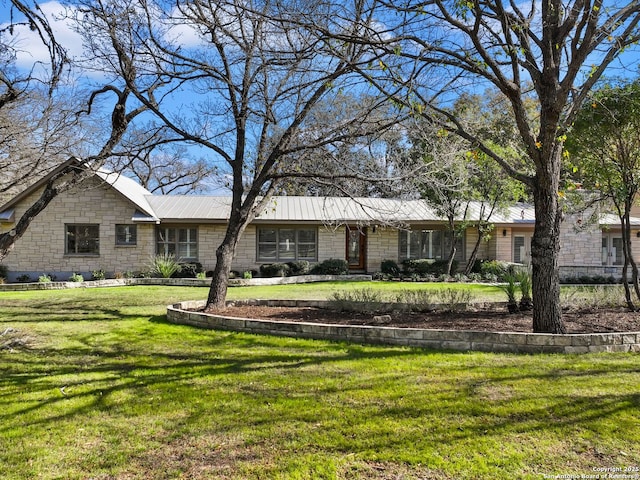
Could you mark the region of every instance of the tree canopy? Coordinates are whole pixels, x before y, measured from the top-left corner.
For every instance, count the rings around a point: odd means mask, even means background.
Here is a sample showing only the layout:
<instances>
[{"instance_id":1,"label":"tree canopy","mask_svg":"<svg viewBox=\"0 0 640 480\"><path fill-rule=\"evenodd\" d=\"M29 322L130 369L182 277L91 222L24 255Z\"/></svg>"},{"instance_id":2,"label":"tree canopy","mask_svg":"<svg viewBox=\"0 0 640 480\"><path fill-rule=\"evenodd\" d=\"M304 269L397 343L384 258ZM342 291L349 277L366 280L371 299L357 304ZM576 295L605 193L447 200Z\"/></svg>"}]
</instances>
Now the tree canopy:
<instances>
[{"instance_id":1,"label":"tree canopy","mask_svg":"<svg viewBox=\"0 0 640 480\"><path fill-rule=\"evenodd\" d=\"M559 294L559 235L562 213L559 191L564 144L568 130L592 88L613 63L626 67L637 62L636 57L624 54L635 47L639 35L640 5L637 1L607 2L545 0L523 4L511 2L476 0L465 2L445 0L389 2L382 0L375 4L384 12L378 16L385 21L368 25L380 50L388 55L381 57L381 67L377 72L363 71L365 77L397 102L465 139L486 155L496 161L512 177L526 184L531 191L535 206L536 222L532 245L533 289L534 302L533 325L535 331L561 333L566 330L562 321ZM486 138L484 131L446 108L463 92L476 92L493 87L500 95L517 128L519 155L524 164L514 163L511 156L505 158L505 145ZM404 96L397 95L397 84L405 87Z\"/></svg>"},{"instance_id":2,"label":"tree canopy","mask_svg":"<svg viewBox=\"0 0 640 480\"><path fill-rule=\"evenodd\" d=\"M637 195L640 190L640 80L624 81L605 84L592 93L578 115L569 136L568 147L572 155L572 163L577 169L580 181L587 190L598 191L613 207L620 221L624 259L623 271L622 275L628 307L632 310L636 309L628 283L628 267L632 268L632 276L636 299L640 301L640 288L638 284L638 268L633 255L631 240L631 223L630 219L632 207L637 203Z\"/></svg>"}]
</instances>

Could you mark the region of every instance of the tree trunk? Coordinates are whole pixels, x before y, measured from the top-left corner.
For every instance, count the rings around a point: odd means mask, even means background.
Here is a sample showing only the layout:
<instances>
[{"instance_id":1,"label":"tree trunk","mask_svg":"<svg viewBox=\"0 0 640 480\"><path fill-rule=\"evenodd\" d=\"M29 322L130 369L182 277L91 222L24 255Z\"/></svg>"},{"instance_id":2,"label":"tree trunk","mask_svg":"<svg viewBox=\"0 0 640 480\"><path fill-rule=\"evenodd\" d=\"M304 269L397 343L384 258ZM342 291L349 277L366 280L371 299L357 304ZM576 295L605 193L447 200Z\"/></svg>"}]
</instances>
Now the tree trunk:
<instances>
[{"instance_id":1,"label":"tree trunk","mask_svg":"<svg viewBox=\"0 0 640 480\"><path fill-rule=\"evenodd\" d=\"M447 275L451 276L452 272L452 267L456 252L456 249L455 244L451 249L449 253L449 255L447 263Z\"/></svg>"},{"instance_id":2,"label":"tree trunk","mask_svg":"<svg viewBox=\"0 0 640 480\"><path fill-rule=\"evenodd\" d=\"M479 249L485 234L489 232L487 226L483 226L480 222L477 226L478 237L475 242L474 247L469 258L464 271L464 274L468 276L471 273L475 263Z\"/></svg>"},{"instance_id":3,"label":"tree trunk","mask_svg":"<svg viewBox=\"0 0 640 480\"><path fill-rule=\"evenodd\" d=\"M625 300L627 307L630 311L635 311L635 306L631 294L628 278L629 257L630 251L627 243L627 239L630 238L625 219L623 214L620 219L621 219L622 234L623 246L623 250L624 262L622 270L622 281L624 289L625 295Z\"/></svg>"},{"instance_id":4,"label":"tree trunk","mask_svg":"<svg viewBox=\"0 0 640 480\"><path fill-rule=\"evenodd\" d=\"M224 242L216 249L216 265L214 270L207 301L206 310L220 310L225 308L228 285L228 280L231 268L233 257L233 248Z\"/></svg>"},{"instance_id":5,"label":"tree trunk","mask_svg":"<svg viewBox=\"0 0 640 480\"><path fill-rule=\"evenodd\" d=\"M205 310L220 310L226 308L226 300L229 276L237 245L240 238L250 220L248 216L244 215L237 209L232 209L226 234L224 240L218 247L216 251L216 265L214 269L206 306Z\"/></svg>"},{"instance_id":6,"label":"tree trunk","mask_svg":"<svg viewBox=\"0 0 640 480\"><path fill-rule=\"evenodd\" d=\"M627 198L625 202L625 211L621 219L623 242L623 250L625 261L623 272L623 281L625 289L625 297L629 311L635 311L636 307L633 301L628 280L628 266L630 266L632 271L632 282L636 298L640 301L640 289L638 283L638 268L633 255L631 239L631 234L630 213L635 195L635 190L631 198Z\"/></svg>"},{"instance_id":7,"label":"tree trunk","mask_svg":"<svg viewBox=\"0 0 640 480\"><path fill-rule=\"evenodd\" d=\"M546 168L537 168L533 191L535 207L535 228L532 240L532 290L534 303L533 308L533 332L561 334L567 332L561 314L559 280L559 265L561 210L558 197L559 177L559 160L546 163ZM559 150L555 155L560 155Z\"/></svg>"}]
</instances>

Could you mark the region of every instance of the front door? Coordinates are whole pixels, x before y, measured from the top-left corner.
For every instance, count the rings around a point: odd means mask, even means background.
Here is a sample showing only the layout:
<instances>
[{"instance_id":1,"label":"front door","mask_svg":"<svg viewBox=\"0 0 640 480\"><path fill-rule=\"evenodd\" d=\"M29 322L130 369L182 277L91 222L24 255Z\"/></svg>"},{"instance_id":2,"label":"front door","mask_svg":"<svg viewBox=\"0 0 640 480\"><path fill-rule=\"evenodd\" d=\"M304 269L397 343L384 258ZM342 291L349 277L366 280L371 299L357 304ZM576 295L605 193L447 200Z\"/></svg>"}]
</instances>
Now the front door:
<instances>
[{"instance_id":1,"label":"front door","mask_svg":"<svg viewBox=\"0 0 640 480\"><path fill-rule=\"evenodd\" d=\"M622 265L624 262L624 256L622 238L613 234L607 234L603 233L602 240L602 262L603 266L609 266Z\"/></svg>"},{"instance_id":2,"label":"front door","mask_svg":"<svg viewBox=\"0 0 640 480\"><path fill-rule=\"evenodd\" d=\"M352 226L347 226L346 231L346 259L351 270L365 270L366 260L366 229L362 227Z\"/></svg>"},{"instance_id":3,"label":"front door","mask_svg":"<svg viewBox=\"0 0 640 480\"><path fill-rule=\"evenodd\" d=\"M513 262L521 264L529 265L531 261L531 234L514 234L513 239Z\"/></svg>"}]
</instances>

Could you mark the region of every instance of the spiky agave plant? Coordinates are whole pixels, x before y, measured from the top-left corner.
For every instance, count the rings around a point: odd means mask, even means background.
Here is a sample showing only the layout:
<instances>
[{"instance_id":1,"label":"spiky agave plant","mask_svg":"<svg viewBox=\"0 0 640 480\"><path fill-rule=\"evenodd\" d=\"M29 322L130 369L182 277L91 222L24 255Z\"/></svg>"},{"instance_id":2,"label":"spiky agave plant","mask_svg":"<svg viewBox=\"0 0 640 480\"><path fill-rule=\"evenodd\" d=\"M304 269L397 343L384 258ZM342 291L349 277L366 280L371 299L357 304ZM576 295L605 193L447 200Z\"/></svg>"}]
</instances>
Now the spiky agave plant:
<instances>
[{"instance_id":1,"label":"spiky agave plant","mask_svg":"<svg viewBox=\"0 0 640 480\"><path fill-rule=\"evenodd\" d=\"M517 280L519 284L521 295L521 299L519 305L520 311L528 311L533 309L532 292L532 283L531 274L528 269L518 272L517 276Z\"/></svg>"},{"instance_id":2,"label":"spiky agave plant","mask_svg":"<svg viewBox=\"0 0 640 480\"><path fill-rule=\"evenodd\" d=\"M515 275L509 273L504 275L504 283L498 286L507 294L507 305L509 313L517 313L519 310L518 303L516 297L519 287L517 279Z\"/></svg>"}]
</instances>

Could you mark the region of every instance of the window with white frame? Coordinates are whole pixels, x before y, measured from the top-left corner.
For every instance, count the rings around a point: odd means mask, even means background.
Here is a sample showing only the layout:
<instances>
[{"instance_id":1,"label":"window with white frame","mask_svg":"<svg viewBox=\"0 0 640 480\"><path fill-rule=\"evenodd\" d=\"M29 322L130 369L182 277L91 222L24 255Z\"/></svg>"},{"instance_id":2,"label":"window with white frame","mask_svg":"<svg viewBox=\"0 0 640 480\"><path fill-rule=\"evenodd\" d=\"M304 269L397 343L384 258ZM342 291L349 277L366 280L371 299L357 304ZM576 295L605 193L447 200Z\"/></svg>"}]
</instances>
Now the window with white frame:
<instances>
[{"instance_id":1,"label":"window with white frame","mask_svg":"<svg viewBox=\"0 0 640 480\"><path fill-rule=\"evenodd\" d=\"M451 235L449 231L435 230L417 230L407 231L403 230L399 232L399 254L400 260L415 259L427 259L442 260L448 257L451 247ZM464 260L465 256L464 245L464 235L456 239L456 252L455 259L459 261Z\"/></svg>"},{"instance_id":2,"label":"window with white frame","mask_svg":"<svg viewBox=\"0 0 640 480\"><path fill-rule=\"evenodd\" d=\"M99 255L99 224L65 224L65 253L68 255Z\"/></svg>"},{"instance_id":3,"label":"window with white frame","mask_svg":"<svg viewBox=\"0 0 640 480\"><path fill-rule=\"evenodd\" d=\"M317 230L314 228L294 228L260 227L257 232L257 257L259 261L286 262L300 260L317 261Z\"/></svg>"},{"instance_id":4,"label":"window with white frame","mask_svg":"<svg viewBox=\"0 0 640 480\"><path fill-rule=\"evenodd\" d=\"M198 240L197 242L198 231L196 227L166 227L162 226L157 228L156 233L156 253L161 254L174 255L177 259L184 260L198 260Z\"/></svg>"},{"instance_id":5,"label":"window with white frame","mask_svg":"<svg viewBox=\"0 0 640 480\"><path fill-rule=\"evenodd\" d=\"M120 225L116 225L116 246L135 246L137 243L137 225L118 224Z\"/></svg>"}]
</instances>

